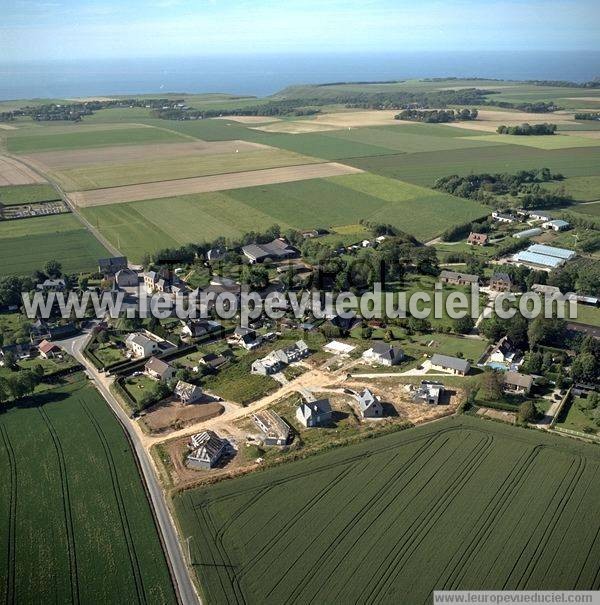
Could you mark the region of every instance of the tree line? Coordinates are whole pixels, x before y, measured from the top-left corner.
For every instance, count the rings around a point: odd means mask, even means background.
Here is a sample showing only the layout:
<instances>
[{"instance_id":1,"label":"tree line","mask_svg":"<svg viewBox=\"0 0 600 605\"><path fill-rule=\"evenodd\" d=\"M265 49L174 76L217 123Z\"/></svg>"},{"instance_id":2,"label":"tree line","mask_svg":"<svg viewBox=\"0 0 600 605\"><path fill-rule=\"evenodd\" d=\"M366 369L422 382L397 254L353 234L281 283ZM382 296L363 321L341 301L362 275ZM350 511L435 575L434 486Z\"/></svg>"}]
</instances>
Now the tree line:
<instances>
[{"instance_id":1,"label":"tree line","mask_svg":"<svg viewBox=\"0 0 600 605\"><path fill-rule=\"evenodd\" d=\"M430 110L418 109L406 109L395 116L395 119L431 123L444 123L456 121L473 120L477 119L478 113L478 109L472 109L464 108L460 110L448 109L434 109Z\"/></svg>"},{"instance_id":2,"label":"tree line","mask_svg":"<svg viewBox=\"0 0 600 605\"><path fill-rule=\"evenodd\" d=\"M539 135L554 135L557 129L557 125L548 123L529 125L531 124L526 123L514 126L499 125L497 129L497 134L503 134L524 136Z\"/></svg>"},{"instance_id":3,"label":"tree line","mask_svg":"<svg viewBox=\"0 0 600 605\"><path fill-rule=\"evenodd\" d=\"M574 118L577 120L588 120L599 121L600 119L600 112L582 112L578 113L574 113Z\"/></svg>"}]
</instances>

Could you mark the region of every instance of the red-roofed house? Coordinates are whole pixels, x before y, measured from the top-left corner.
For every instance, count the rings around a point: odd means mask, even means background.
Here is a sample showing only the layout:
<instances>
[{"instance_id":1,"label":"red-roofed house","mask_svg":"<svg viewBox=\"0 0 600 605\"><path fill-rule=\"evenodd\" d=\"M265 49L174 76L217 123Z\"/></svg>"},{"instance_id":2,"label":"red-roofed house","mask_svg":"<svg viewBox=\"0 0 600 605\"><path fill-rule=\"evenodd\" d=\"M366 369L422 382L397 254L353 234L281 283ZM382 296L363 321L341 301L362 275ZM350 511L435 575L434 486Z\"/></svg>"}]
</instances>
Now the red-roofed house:
<instances>
[{"instance_id":1,"label":"red-roofed house","mask_svg":"<svg viewBox=\"0 0 600 605\"><path fill-rule=\"evenodd\" d=\"M43 340L38 346L39 353L42 358L47 359L52 357L61 350L56 344L46 340Z\"/></svg>"}]
</instances>

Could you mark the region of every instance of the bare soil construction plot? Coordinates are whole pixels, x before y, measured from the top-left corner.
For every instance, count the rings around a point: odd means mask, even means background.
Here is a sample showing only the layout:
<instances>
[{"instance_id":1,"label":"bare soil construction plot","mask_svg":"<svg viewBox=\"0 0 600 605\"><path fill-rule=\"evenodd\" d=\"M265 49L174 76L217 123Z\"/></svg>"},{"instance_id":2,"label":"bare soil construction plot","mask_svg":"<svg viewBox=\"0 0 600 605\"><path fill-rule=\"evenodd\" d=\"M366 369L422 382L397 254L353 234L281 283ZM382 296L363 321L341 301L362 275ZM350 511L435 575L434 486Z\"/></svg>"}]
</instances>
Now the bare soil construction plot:
<instances>
[{"instance_id":1,"label":"bare soil construction plot","mask_svg":"<svg viewBox=\"0 0 600 605\"><path fill-rule=\"evenodd\" d=\"M12 158L4 156L0 156L0 186L13 185L20 185L40 183L44 183L47 181L44 178L20 162Z\"/></svg>"},{"instance_id":2,"label":"bare soil construction plot","mask_svg":"<svg viewBox=\"0 0 600 605\"><path fill-rule=\"evenodd\" d=\"M233 173L227 174L183 179L75 192L70 195L71 200L76 204L81 207L111 204L130 201L137 201L191 194L242 188L271 184L337 176L362 172L362 170L342 164L332 163L313 164Z\"/></svg>"},{"instance_id":3,"label":"bare soil construction plot","mask_svg":"<svg viewBox=\"0 0 600 605\"><path fill-rule=\"evenodd\" d=\"M220 403L214 402L184 405L176 401L171 401L166 403L162 403L150 409L143 417L141 422L153 433L165 433L170 430L183 428L188 425L211 419L223 413L224 409Z\"/></svg>"},{"instance_id":4,"label":"bare soil construction plot","mask_svg":"<svg viewBox=\"0 0 600 605\"><path fill-rule=\"evenodd\" d=\"M74 150L52 151L36 153L25 156L28 160L45 169L69 169L91 165L119 164L129 162L136 162L160 158L171 158L187 156L220 154L250 151L269 148L268 146L244 141L233 140L212 142L198 141L186 143L166 143L124 146L115 146Z\"/></svg>"}]
</instances>

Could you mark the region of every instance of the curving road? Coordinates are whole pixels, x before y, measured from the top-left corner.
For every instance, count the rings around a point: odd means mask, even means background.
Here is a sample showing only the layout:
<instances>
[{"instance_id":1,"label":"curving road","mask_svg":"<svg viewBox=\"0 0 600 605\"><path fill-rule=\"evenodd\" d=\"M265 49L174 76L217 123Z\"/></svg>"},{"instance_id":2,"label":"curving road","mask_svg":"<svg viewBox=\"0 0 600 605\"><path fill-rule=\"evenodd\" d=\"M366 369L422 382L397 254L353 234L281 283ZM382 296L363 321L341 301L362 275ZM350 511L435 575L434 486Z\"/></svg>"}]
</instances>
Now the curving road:
<instances>
[{"instance_id":1,"label":"curving road","mask_svg":"<svg viewBox=\"0 0 600 605\"><path fill-rule=\"evenodd\" d=\"M174 523L148 453L144 448L137 433L134 429L129 418L106 386L100 379L96 369L88 361L83 354L83 349L90 335L83 335L57 343L74 357L85 367L98 389L113 411L129 436L150 497L150 501L160 530L165 551L171 571L179 601L184 605L201 605L201 600L190 577Z\"/></svg>"}]
</instances>

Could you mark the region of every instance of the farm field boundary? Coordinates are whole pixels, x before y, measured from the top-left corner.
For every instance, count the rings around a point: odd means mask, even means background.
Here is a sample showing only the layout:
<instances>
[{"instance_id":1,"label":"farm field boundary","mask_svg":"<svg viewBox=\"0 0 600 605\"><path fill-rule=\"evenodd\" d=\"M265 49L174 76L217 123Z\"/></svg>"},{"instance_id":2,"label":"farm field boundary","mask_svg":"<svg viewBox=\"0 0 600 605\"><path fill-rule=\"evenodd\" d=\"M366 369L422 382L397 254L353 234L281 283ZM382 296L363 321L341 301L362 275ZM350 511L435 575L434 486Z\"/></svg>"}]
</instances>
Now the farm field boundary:
<instances>
[{"instance_id":1,"label":"farm field boundary","mask_svg":"<svg viewBox=\"0 0 600 605\"><path fill-rule=\"evenodd\" d=\"M75 192L69 196L77 206L85 207L123 202L144 200L206 192L220 191L248 187L335 176L362 172L363 170L341 164L331 162L240 172L211 176L197 177L152 183Z\"/></svg>"},{"instance_id":2,"label":"farm field boundary","mask_svg":"<svg viewBox=\"0 0 600 605\"><path fill-rule=\"evenodd\" d=\"M393 602L429 603L433 589L461 590L476 585L484 589L599 589L600 565L595 554L600 547L600 525L596 505L599 494L600 453L588 444L567 442L546 434L463 416L378 438L212 486L179 493L174 501L183 535L193 535L191 559L208 602L248 603L275 602ZM309 520L318 514L319 526Z\"/></svg>"}]
</instances>

